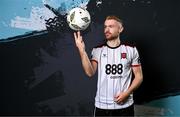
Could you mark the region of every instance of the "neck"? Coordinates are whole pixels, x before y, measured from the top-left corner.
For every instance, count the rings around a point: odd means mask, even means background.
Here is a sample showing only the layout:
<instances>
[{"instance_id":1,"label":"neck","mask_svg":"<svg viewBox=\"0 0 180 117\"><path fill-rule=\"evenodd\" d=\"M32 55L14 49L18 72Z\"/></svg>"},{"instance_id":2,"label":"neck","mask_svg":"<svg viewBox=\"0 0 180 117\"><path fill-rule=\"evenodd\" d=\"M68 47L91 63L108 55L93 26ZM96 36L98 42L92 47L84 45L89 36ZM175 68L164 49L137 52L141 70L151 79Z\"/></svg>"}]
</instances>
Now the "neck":
<instances>
[{"instance_id":1,"label":"neck","mask_svg":"<svg viewBox=\"0 0 180 117\"><path fill-rule=\"evenodd\" d=\"M116 47L120 45L120 39L119 38L115 38L117 39L109 40L107 41L107 45L111 47Z\"/></svg>"}]
</instances>

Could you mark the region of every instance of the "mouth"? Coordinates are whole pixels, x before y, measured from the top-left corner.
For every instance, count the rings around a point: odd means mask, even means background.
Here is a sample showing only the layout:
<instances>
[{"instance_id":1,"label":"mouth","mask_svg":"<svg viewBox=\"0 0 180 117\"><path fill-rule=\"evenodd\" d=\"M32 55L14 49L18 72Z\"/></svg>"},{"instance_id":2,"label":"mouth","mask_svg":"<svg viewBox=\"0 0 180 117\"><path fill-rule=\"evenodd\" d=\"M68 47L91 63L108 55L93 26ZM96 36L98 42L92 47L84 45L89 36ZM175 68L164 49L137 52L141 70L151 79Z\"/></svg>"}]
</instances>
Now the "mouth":
<instances>
[{"instance_id":1,"label":"mouth","mask_svg":"<svg viewBox=\"0 0 180 117\"><path fill-rule=\"evenodd\" d=\"M105 33L106 36L111 35L111 33Z\"/></svg>"}]
</instances>

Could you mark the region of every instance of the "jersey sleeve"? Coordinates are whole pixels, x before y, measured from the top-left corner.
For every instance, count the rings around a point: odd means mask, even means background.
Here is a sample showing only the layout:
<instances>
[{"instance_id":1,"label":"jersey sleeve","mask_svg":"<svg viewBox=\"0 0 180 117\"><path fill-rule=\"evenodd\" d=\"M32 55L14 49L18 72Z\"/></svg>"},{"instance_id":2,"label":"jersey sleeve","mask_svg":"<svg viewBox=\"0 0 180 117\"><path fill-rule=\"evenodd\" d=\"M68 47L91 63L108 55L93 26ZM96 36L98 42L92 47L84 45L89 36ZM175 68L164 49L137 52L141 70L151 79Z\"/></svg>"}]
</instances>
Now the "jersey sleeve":
<instances>
[{"instance_id":1,"label":"jersey sleeve","mask_svg":"<svg viewBox=\"0 0 180 117\"><path fill-rule=\"evenodd\" d=\"M98 58L99 54L97 48L93 48L92 52L91 53L91 61L93 61L98 62Z\"/></svg>"},{"instance_id":2,"label":"jersey sleeve","mask_svg":"<svg viewBox=\"0 0 180 117\"><path fill-rule=\"evenodd\" d=\"M141 65L140 59L138 51L136 47L134 47L133 50L133 55L132 62L131 66L133 67Z\"/></svg>"}]
</instances>

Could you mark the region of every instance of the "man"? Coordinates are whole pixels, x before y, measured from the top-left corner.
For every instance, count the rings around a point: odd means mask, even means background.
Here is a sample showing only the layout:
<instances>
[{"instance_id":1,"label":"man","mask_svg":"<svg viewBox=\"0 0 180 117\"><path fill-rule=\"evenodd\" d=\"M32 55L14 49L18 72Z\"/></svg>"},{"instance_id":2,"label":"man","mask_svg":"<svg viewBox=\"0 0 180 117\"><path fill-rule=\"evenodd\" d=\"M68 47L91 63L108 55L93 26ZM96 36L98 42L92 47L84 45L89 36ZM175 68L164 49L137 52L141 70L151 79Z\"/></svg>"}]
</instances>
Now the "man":
<instances>
[{"instance_id":1,"label":"man","mask_svg":"<svg viewBox=\"0 0 180 117\"><path fill-rule=\"evenodd\" d=\"M135 46L131 46L127 45L121 43L120 39L120 35L123 30L123 23L118 17L114 16L107 16L104 25L104 32L106 39L106 43L103 45L92 49L92 57L90 61L87 54L85 50L85 45L81 36L80 32L74 33L75 42L80 54L81 59L83 68L85 72L89 77L93 77L98 67L98 77L97 90L95 100L95 116L134 116L133 94L134 90L138 88L142 82L143 78L141 66L138 52ZM135 77L132 79L132 71Z\"/></svg>"}]
</instances>

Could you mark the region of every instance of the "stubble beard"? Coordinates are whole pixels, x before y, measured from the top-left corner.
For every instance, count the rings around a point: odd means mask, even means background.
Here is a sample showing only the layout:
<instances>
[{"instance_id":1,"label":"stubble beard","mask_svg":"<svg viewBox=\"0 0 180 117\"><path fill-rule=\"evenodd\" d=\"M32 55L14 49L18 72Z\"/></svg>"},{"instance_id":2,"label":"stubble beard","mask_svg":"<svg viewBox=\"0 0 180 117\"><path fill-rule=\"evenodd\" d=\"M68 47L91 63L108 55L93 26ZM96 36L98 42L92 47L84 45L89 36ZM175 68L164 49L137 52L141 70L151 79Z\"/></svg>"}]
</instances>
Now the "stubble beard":
<instances>
[{"instance_id":1,"label":"stubble beard","mask_svg":"<svg viewBox=\"0 0 180 117\"><path fill-rule=\"evenodd\" d=\"M107 42L108 41L114 40L118 38L118 35L112 35L111 33L111 36L107 37L106 38Z\"/></svg>"}]
</instances>

